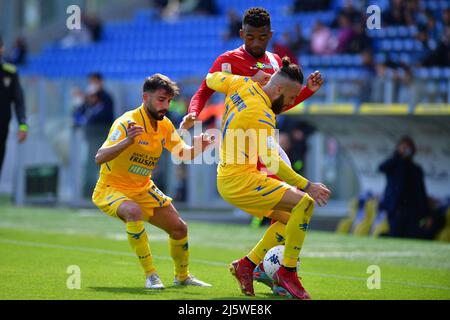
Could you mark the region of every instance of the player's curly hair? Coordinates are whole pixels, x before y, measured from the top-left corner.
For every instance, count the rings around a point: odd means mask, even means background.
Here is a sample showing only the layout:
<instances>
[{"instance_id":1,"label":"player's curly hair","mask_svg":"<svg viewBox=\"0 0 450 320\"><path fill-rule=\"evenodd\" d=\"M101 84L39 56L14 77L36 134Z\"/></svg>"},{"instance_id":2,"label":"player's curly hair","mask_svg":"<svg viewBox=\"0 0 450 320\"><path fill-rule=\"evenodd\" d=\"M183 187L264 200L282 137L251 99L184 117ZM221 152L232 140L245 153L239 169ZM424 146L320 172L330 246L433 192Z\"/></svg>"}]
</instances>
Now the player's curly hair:
<instances>
[{"instance_id":1,"label":"player's curly hair","mask_svg":"<svg viewBox=\"0 0 450 320\"><path fill-rule=\"evenodd\" d=\"M159 89L164 89L169 95L174 96L178 95L180 92L178 85L176 83L166 76L158 73L157 73L147 78L146 77L143 87L143 92L153 92Z\"/></svg>"},{"instance_id":2,"label":"player's curly hair","mask_svg":"<svg viewBox=\"0 0 450 320\"><path fill-rule=\"evenodd\" d=\"M291 63L290 58L286 56L282 58L282 66L280 70L280 73L288 78L301 84L303 84L304 76L302 71L298 65Z\"/></svg>"},{"instance_id":3,"label":"player's curly hair","mask_svg":"<svg viewBox=\"0 0 450 320\"><path fill-rule=\"evenodd\" d=\"M247 10L244 14L243 19L243 26L246 25L250 25L250 26L258 28L258 27L271 26L270 14L267 10L261 7L252 7Z\"/></svg>"}]
</instances>

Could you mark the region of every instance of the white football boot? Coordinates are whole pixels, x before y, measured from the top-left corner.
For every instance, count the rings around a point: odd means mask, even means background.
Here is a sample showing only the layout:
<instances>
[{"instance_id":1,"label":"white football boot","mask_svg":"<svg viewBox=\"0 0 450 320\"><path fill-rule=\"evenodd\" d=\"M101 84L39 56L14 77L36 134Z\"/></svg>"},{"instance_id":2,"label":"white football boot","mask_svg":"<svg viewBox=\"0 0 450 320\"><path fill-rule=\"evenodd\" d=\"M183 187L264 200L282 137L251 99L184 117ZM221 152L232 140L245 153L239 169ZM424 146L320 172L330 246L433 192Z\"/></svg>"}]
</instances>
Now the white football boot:
<instances>
[{"instance_id":1,"label":"white football boot","mask_svg":"<svg viewBox=\"0 0 450 320\"><path fill-rule=\"evenodd\" d=\"M154 273L146 277L146 279L145 288L150 289L154 289L158 290L163 289L165 288L161 280L157 274L155 273Z\"/></svg>"},{"instance_id":2,"label":"white football boot","mask_svg":"<svg viewBox=\"0 0 450 320\"><path fill-rule=\"evenodd\" d=\"M208 287L212 287L212 285L208 283L202 281L198 279L191 275L190 275L183 281L178 280L175 276L174 283L173 281L174 286L191 286Z\"/></svg>"}]
</instances>

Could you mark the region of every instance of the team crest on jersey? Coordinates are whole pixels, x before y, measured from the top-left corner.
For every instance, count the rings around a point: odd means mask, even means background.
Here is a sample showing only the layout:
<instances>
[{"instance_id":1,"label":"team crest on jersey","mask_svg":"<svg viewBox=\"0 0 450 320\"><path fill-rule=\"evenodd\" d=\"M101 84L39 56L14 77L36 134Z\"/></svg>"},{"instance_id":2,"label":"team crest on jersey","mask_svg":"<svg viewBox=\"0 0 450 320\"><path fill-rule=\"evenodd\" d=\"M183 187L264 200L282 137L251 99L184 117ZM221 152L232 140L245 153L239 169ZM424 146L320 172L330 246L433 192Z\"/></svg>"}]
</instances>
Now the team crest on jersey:
<instances>
[{"instance_id":1,"label":"team crest on jersey","mask_svg":"<svg viewBox=\"0 0 450 320\"><path fill-rule=\"evenodd\" d=\"M146 141L140 140L139 143L141 145L147 145L150 144Z\"/></svg>"},{"instance_id":2,"label":"team crest on jersey","mask_svg":"<svg viewBox=\"0 0 450 320\"><path fill-rule=\"evenodd\" d=\"M232 73L231 64L229 63L222 63L221 68L222 68L222 72Z\"/></svg>"},{"instance_id":3,"label":"team crest on jersey","mask_svg":"<svg viewBox=\"0 0 450 320\"><path fill-rule=\"evenodd\" d=\"M11 82L11 78L9 77L5 77L3 80L5 87L9 88L8 87L10 86Z\"/></svg>"},{"instance_id":4,"label":"team crest on jersey","mask_svg":"<svg viewBox=\"0 0 450 320\"><path fill-rule=\"evenodd\" d=\"M260 70L269 69L273 69L273 66L270 64L266 64L261 62L257 62L253 67L252 65L252 69L262 69Z\"/></svg>"}]
</instances>

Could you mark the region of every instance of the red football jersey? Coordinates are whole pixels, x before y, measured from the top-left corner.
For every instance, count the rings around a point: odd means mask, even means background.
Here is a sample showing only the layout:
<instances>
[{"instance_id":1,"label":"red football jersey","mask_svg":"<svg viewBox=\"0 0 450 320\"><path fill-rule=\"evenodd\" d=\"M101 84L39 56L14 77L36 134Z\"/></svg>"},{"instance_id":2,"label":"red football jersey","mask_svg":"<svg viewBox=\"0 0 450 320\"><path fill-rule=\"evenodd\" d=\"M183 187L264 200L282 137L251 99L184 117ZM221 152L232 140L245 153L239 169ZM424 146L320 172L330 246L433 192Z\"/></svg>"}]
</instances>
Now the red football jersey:
<instances>
[{"instance_id":1,"label":"red football jersey","mask_svg":"<svg viewBox=\"0 0 450 320\"><path fill-rule=\"evenodd\" d=\"M279 56L268 51L267 50L263 57L258 59L254 57L244 49L244 45L236 49L225 52L216 59L209 71L210 74L219 71L231 73L236 75L247 76L251 77L256 74L259 69L267 73L272 74L281 68L282 62ZM191 100L188 110L189 113L194 112L198 115L203 109L208 100L215 91L207 87L206 80L203 80L202 84ZM288 110L311 96L314 92L304 86L294 104L286 109Z\"/></svg>"},{"instance_id":2,"label":"red football jersey","mask_svg":"<svg viewBox=\"0 0 450 320\"><path fill-rule=\"evenodd\" d=\"M267 73L272 74L279 70L282 64L281 58L277 55L267 51L263 57L257 59L245 50L244 45L236 49L224 53L217 58L210 69L209 73L219 72L217 71L227 72L232 74L251 77L257 73L259 69ZM195 112L197 116L200 114L208 100L215 91L209 88L206 84L206 80L203 80L200 87L191 100L188 110L189 113ZM290 109L310 97L314 92L305 86L302 89L299 95L296 99L293 105L288 107L285 111ZM260 162L258 160L257 168L260 170L265 170L265 166ZM280 180L278 177L272 174L268 173L270 177Z\"/></svg>"}]
</instances>

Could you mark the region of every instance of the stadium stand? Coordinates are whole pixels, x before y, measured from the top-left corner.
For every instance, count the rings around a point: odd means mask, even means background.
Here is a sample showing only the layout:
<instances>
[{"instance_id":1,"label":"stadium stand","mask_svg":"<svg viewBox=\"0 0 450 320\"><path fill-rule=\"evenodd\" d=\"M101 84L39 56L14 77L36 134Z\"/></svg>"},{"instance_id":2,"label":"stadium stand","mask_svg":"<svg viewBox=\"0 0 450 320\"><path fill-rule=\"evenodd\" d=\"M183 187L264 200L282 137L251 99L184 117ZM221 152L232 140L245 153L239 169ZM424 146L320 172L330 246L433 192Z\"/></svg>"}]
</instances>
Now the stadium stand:
<instances>
[{"instance_id":1,"label":"stadium stand","mask_svg":"<svg viewBox=\"0 0 450 320\"><path fill-rule=\"evenodd\" d=\"M271 1L229 1L221 0L216 3L221 9L221 14L216 16L183 16L175 21L166 21L155 17L156 12L152 9L142 9L137 11L132 21L108 22L104 25L101 41L86 45L63 49L59 43L48 44L43 51L31 57L28 65L20 71L26 75L39 75L51 78L64 78L83 77L90 72L99 71L108 79L140 79L153 72L157 71L168 75L177 80L195 77L203 77L214 59L222 52L240 45L241 39L225 41L220 37L227 29L226 11L231 8L241 13L252 4L266 7L272 13L272 25L276 35L286 32L291 34L295 25L301 24L303 38L310 40L315 21L320 21L328 26L334 26L344 2L334 0L329 11L291 12L293 0ZM387 76L397 79L396 76L403 78L410 68L418 64L425 54L424 42L418 39L419 30L417 25L398 25L365 31L371 47L366 49L373 51L374 61L372 65L365 65L361 53L337 53L324 56L300 53L298 57L305 74L318 69L330 80L346 80L357 85L372 78L377 66L384 66L388 68ZM422 67L418 66L413 72L418 81L432 80L425 88L426 96L432 95L437 96L435 102L444 102L448 97L450 66L431 67ZM349 88L342 87L342 96L338 93L336 98L341 101L363 102L374 98L358 96L355 91L362 88L351 84ZM421 6L432 13L437 19L439 26L442 22L439 17L441 11L449 8L449 1L420 1ZM380 5L385 11L389 9L387 1L380 1ZM331 30L335 36L339 29L337 25ZM360 14L364 16L362 8Z\"/></svg>"}]
</instances>

